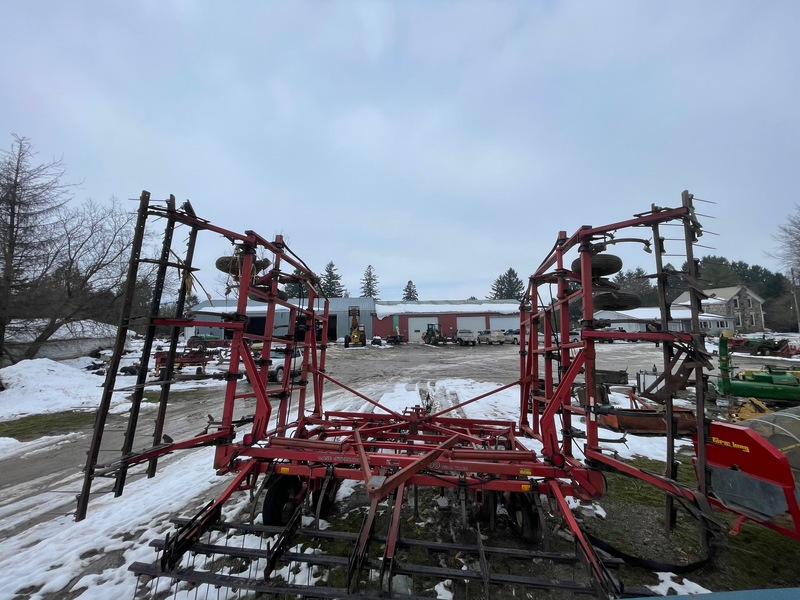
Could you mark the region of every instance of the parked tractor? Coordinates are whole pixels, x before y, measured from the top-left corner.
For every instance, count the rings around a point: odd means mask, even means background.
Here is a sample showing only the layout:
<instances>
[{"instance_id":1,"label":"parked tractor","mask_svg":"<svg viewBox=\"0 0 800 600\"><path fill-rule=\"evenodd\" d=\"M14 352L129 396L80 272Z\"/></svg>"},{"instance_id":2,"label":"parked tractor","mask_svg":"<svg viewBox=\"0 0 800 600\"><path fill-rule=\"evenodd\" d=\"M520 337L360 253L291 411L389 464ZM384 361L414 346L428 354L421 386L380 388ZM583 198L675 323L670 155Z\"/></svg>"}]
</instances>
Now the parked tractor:
<instances>
[{"instance_id":1,"label":"parked tractor","mask_svg":"<svg viewBox=\"0 0 800 600\"><path fill-rule=\"evenodd\" d=\"M358 306L350 306L348 312L351 320L350 333L344 337L344 347L348 348L352 345L366 346L367 341L365 324L364 325L359 322L360 310Z\"/></svg>"},{"instance_id":2,"label":"parked tractor","mask_svg":"<svg viewBox=\"0 0 800 600\"><path fill-rule=\"evenodd\" d=\"M441 343L445 343L446 339L442 333L440 325L433 323L427 324L427 330L422 335L422 339L425 344L436 345Z\"/></svg>"}]
</instances>

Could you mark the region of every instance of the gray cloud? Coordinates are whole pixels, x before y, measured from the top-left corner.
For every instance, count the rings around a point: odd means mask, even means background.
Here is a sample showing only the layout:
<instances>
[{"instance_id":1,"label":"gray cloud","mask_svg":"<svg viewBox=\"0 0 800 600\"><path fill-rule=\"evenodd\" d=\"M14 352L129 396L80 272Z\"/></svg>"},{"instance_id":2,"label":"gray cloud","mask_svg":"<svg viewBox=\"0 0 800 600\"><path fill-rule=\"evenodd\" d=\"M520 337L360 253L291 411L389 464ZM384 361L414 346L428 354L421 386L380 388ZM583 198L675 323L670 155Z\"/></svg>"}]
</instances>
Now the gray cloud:
<instances>
[{"instance_id":1,"label":"gray cloud","mask_svg":"<svg viewBox=\"0 0 800 600\"><path fill-rule=\"evenodd\" d=\"M655 204L676 205L684 188L718 203L707 207L707 227L721 234L702 239L714 253L777 269L766 253L775 246L771 236L796 203L798 138L798 41L793 28L800 14L795 2L505 2L288 2L199 5L191 2L89 3L19 3L5 7L10 34L0 40L0 70L9 84L0 98L0 131L30 136L43 158L62 155L71 179L84 181L82 194L96 199L137 197L143 187L158 197L190 198L199 214L229 229L253 228L268 237L280 232L318 272L332 259L353 294L368 263L375 267L384 299L396 299L411 278L424 299L484 297L494 279L510 266L525 276L536 268L560 231L622 220ZM211 240L200 256L208 262L225 249L223 240ZM647 264L637 249L622 250L628 267Z\"/></svg>"}]
</instances>

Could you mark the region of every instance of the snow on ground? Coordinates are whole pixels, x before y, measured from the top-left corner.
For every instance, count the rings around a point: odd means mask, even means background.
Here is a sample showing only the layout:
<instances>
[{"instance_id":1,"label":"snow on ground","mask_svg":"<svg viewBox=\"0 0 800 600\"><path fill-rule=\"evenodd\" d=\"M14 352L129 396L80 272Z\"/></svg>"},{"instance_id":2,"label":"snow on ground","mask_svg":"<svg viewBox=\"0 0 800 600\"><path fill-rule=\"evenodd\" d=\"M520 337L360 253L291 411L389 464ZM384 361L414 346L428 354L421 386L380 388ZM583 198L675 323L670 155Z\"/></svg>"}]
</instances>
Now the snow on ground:
<instances>
[{"instance_id":1,"label":"snow on ground","mask_svg":"<svg viewBox=\"0 0 800 600\"><path fill-rule=\"evenodd\" d=\"M68 588L77 599L90 600L133 596L136 579L126 568L133 561L152 562L155 553L148 543L163 536L169 528L168 519L199 499L213 497L210 489L222 483L212 469L213 448L190 451L162 465L157 480L130 480L122 497L114 499L110 493L95 495L90 506L91 518L77 523L67 514L27 529L23 534L4 540L0 564L0 598L12 597L24 590L23 596L36 600ZM28 415L71 410L90 410L98 406L103 378L84 370L90 359L59 363L46 359L28 361L0 370L0 377L7 389L0 393L0 421ZM498 389L498 385L466 379L442 379L421 389L418 383L398 384L387 392L384 383L358 390L370 397L376 391L382 405L397 412L421 403L429 394L440 410ZM466 405L461 409L467 417L514 421L519 407L519 389L512 387ZM663 438L628 435L626 444L613 447L624 457L643 456L664 460ZM23 442L0 437L0 450L7 456L24 456L67 441L78 433ZM374 410L373 405L358 400L355 406L352 395L332 388L325 398L327 409ZM661 587L682 593L699 591L697 586L687 581L680 585L666 578ZM99 554L114 556L100 572L82 573ZM128 407L123 393L117 393L112 400L118 411ZM217 385L221 382L185 382L182 386ZM226 511L234 511L244 498L226 504ZM613 403L628 403L624 396L611 394ZM345 483L339 496L353 493L352 486ZM439 597L444 598L450 593L443 582ZM585 427L576 420L572 424L579 429ZM531 443L531 449L538 450L537 443ZM72 484L80 480L77 472Z\"/></svg>"}]
</instances>

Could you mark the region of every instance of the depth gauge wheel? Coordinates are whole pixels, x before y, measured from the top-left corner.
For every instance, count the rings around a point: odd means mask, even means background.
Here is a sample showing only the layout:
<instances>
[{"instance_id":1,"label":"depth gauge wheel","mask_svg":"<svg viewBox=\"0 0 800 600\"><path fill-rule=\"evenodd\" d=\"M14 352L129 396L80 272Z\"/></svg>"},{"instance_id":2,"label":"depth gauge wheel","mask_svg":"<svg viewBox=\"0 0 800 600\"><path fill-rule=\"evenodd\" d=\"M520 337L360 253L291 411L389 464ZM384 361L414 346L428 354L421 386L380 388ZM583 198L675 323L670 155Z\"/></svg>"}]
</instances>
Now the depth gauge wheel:
<instances>
[{"instance_id":1,"label":"depth gauge wheel","mask_svg":"<svg viewBox=\"0 0 800 600\"><path fill-rule=\"evenodd\" d=\"M593 306L595 310L610 310L614 311L629 310L639 308L642 303L641 298L635 294L624 292L606 292L595 295L593 302Z\"/></svg>"},{"instance_id":2,"label":"depth gauge wheel","mask_svg":"<svg viewBox=\"0 0 800 600\"><path fill-rule=\"evenodd\" d=\"M542 533L540 525L540 521L534 509L532 501L527 493L512 493L509 509L509 515L516 533L520 538L526 541L535 543L540 541Z\"/></svg>"},{"instance_id":3,"label":"depth gauge wheel","mask_svg":"<svg viewBox=\"0 0 800 600\"><path fill-rule=\"evenodd\" d=\"M591 257L592 268L591 273L593 277L604 277L615 274L621 270L623 266L621 258L615 255L601 253ZM580 257L573 261L571 267L574 272L580 274L581 270L581 260Z\"/></svg>"},{"instance_id":4,"label":"depth gauge wheel","mask_svg":"<svg viewBox=\"0 0 800 600\"><path fill-rule=\"evenodd\" d=\"M296 508L295 499L301 488L301 483L299 477L286 475L277 477L273 483L267 488L264 499L262 514L263 525L282 526L286 525Z\"/></svg>"}]
</instances>

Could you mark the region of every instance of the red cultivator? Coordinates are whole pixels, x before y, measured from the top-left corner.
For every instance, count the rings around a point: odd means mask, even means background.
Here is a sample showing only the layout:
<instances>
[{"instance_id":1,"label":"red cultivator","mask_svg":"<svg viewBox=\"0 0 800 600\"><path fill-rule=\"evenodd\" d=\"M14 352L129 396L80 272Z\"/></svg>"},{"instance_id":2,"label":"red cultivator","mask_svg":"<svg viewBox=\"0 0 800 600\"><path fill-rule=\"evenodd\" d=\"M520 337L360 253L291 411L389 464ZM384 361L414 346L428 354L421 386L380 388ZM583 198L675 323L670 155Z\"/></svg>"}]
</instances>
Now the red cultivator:
<instances>
[{"instance_id":1,"label":"red cultivator","mask_svg":"<svg viewBox=\"0 0 800 600\"><path fill-rule=\"evenodd\" d=\"M147 369L139 374L121 458L103 465L97 459L126 333L133 320L127 303L96 426L76 516L85 518L92 481L98 475L114 477L117 496L122 493L128 470L145 462L152 477L158 457L179 449L210 445L216 447L214 469L234 475L226 489L191 520L177 520L177 531L158 546L163 550L158 564L135 563L130 569L139 574L187 585L204 584L258 594L288 594L306 597L373 597L375 589L363 580L372 571L383 594L391 594L393 578L473 580L486 598L491 585L544 589L556 588L603 597L622 597L622 586L609 570L617 562L600 558L569 509L567 498L594 499L604 494L603 470L614 470L645 480L693 507L701 518L707 516L703 427L698 430L699 491L690 490L667 478L633 469L601 449L597 426L598 404L595 383L595 343L604 338L645 340L663 344L668 393L683 385L690 370L698 382L707 363L697 321L699 298L693 302L694 331L684 333L659 330L639 333L609 331L593 318L595 300L607 306L627 300L606 278L616 259L602 252L610 245L625 241L618 232L635 228L651 229L656 243L657 277L663 293L661 223L682 226L690 265L692 243L701 233L688 193L679 209L654 208L629 220L602 227L583 227L570 237L562 231L551 253L531 277L528 292L521 305L520 340L520 379L488 393L437 411L421 404L398 412L326 375L327 300L319 297L317 276L278 238L270 242L250 230L242 234L221 229L195 216L188 203L178 210L172 198L165 207L152 205L146 191L141 198L136 246L131 260L131 281L135 283L143 232L150 218L167 222L158 279L162 284L168 267L176 268L189 279L197 234L207 230L230 239L234 253L216 265L234 278L238 293L237 309L219 322L200 322L184 317L185 285L181 291L176 319L158 316L162 285L156 287L141 364L148 364L156 326L171 326L173 333L160 381L159 409L151 448L135 454L132 450ZM190 325L222 328L232 340L220 421L207 424L203 433L188 439L161 443L180 329ZM408 505L425 488L452 491L461 510L463 529L468 529L468 514L479 520L477 535L452 542L413 540L404 534ZM545 496L560 513L575 542L576 552L561 554L535 548L485 547L479 525L492 529L500 505L513 516L523 539L540 541L539 507ZM370 504L359 531L324 531L315 527L345 480L362 481ZM583 563L587 569L581 581L494 571L489 557L496 554L549 563ZM512 387L520 388L518 421L479 420L459 416L465 406ZM344 573L336 585L291 584L272 576L288 561ZM222 507L234 494L244 491L264 496L261 522L222 522ZM290 387L290 367L274 386L267 379L272 344L303 350L298 388ZM420 548L430 557L439 553L472 555L475 568L455 569L400 560L399 549ZM324 385L337 385L371 407L373 411L325 411ZM351 552L346 556L297 552L303 539L344 541ZM267 303L264 331L246 330L247 299ZM181 260L171 263L173 229L178 225L189 226L189 247ZM197 555L247 563L250 571L192 566ZM582 306L582 341L569 343L569 303ZM236 548L216 542L232 532L270 541ZM276 309L289 310L289 335L275 336ZM289 302L280 285L298 283L306 300ZM541 285L556 285L555 301L545 305L537 296ZM583 374L583 404L572 405L572 387ZM696 386L699 415L703 415L703 386ZM572 425L580 417L586 417L586 436ZM244 403L254 411L245 418L234 418ZM578 259L568 268L565 256L578 250ZM262 341L263 349L253 357L249 345ZM545 342L525 332L544 330ZM303 523L303 514L312 515L314 524Z\"/></svg>"}]
</instances>

